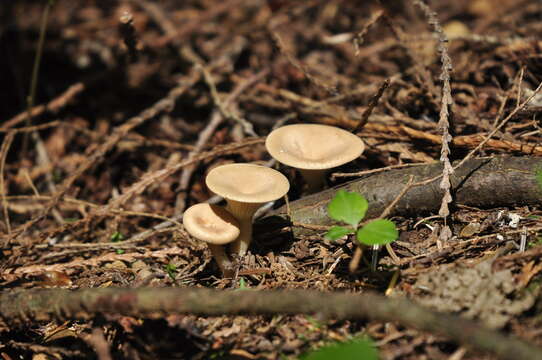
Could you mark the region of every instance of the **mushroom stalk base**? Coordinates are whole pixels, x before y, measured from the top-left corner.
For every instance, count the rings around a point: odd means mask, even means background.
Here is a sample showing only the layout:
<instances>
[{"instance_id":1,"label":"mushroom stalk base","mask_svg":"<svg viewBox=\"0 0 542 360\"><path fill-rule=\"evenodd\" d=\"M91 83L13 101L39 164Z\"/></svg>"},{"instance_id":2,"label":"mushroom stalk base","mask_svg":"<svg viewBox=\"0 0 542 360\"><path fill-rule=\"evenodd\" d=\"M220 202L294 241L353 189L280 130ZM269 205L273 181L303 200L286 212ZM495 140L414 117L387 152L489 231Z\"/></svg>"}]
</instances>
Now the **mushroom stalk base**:
<instances>
[{"instance_id":1,"label":"mushroom stalk base","mask_svg":"<svg viewBox=\"0 0 542 360\"><path fill-rule=\"evenodd\" d=\"M307 193L311 194L319 191L323 189L325 184L327 169L301 169L299 170L305 181L307 185Z\"/></svg>"},{"instance_id":2,"label":"mushroom stalk base","mask_svg":"<svg viewBox=\"0 0 542 360\"><path fill-rule=\"evenodd\" d=\"M233 265L231 261L226 253L223 245L208 244L210 250L213 257L217 263L222 272L223 277L231 277L233 274Z\"/></svg>"}]
</instances>

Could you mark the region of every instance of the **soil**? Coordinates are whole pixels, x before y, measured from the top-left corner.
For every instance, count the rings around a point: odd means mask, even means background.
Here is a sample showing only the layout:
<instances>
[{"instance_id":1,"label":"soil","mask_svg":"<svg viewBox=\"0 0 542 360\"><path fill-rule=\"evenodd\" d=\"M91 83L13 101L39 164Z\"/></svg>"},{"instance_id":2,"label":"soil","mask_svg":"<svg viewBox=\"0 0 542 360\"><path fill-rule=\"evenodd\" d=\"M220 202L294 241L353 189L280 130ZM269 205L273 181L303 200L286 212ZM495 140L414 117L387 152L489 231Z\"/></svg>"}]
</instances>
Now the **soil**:
<instances>
[{"instance_id":1,"label":"soil","mask_svg":"<svg viewBox=\"0 0 542 360\"><path fill-rule=\"evenodd\" d=\"M350 270L357 247L351 239L325 241L325 225L300 223L312 232L258 230L249 254L238 261L234 277L223 278L206 245L190 237L179 222L186 207L205 201L223 204L205 185L205 175L212 167L233 162L247 162L276 167L290 179L289 202L305 197L303 180L295 170L272 161L264 146L264 138L273 128L292 123L318 123L335 125L357 133L367 146L360 158L332 171L336 173L352 173L422 163L462 161L465 157L542 155L539 114L542 109L540 43L535 34L542 32L542 2L533 0L428 0L429 11L420 0L401 1L185 0L49 1L1 1L0 7L0 124L1 258L0 285L3 292L44 288L77 289L87 288L202 287L221 289L308 289L324 291L377 292L393 297L406 297L432 309L465 317L542 347L540 287L542 264L539 256L540 206L529 204L501 208L455 204L453 191L437 212L391 217L400 230L400 238L391 245L398 260L381 250L376 271L370 271L371 251L364 251L359 265ZM0 356L4 359L294 359L324 344L368 336L374 340L382 359L497 359L444 336L422 332L395 322L320 319L318 315L226 316L167 315L156 319L106 313L83 320L79 318L51 321L29 318L17 327L5 318L0 323ZM331 176L326 187L338 186L355 177ZM32 76L42 33L45 37L36 78ZM285 204L282 199L258 213L261 218ZM37 80L35 95L28 102L32 79Z\"/></svg>"}]
</instances>

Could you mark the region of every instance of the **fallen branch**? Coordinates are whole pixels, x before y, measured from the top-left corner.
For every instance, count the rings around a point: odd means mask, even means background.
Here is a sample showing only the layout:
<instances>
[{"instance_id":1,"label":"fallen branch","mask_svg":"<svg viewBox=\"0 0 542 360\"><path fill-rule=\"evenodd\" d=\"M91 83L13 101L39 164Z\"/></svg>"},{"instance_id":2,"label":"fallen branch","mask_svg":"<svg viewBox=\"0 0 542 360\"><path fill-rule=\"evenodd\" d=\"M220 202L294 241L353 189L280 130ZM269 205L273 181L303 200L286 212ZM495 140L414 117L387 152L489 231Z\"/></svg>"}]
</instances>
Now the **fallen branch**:
<instances>
[{"instance_id":1,"label":"fallen branch","mask_svg":"<svg viewBox=\"0 0 542 360\"><path fill-rule=\"evenodd\" d=\"M484 328L469 320L431 311L400 298L388 298L375 294L330 293L302 290L274 291L223 291L207 289L177 288L150 288L130 289L108 288L106 289L89 289L72 291L60 289L11 291L0 293L0 316L6 323L14 325L28 325L30 321L49 321L55 319L87 319L98 313L107 313L119 315L141 317L154 317L174 313L186 313L210 316L231 315L316 314L323 317L341 320L348 319L368 319L380 321L396 321L406 326L414 327L420 330L443 335L458 343L467 345L476 350L492 353L502 359L524 360L538 358L542 350L521 340L508 337L498 332Z\"/></svg>"},{"instance_id":2,"label":"fallen branch","mask_svg":"<svg viewBox=\"0 0 542 360\"><path fill-rule=\"evenodd\" d=\"M430 184L410 188L397 204L391 215L416 216L438 212L443 192L439 187L439 176L442 172L442 164L428 164L414 167L392 170L367 176L290 203L291 218L289 220L285 206L260 223L270 222L277 226L276 220L286 222L323 225L332 225L333 221L327 215L326 206L339 189L362 193L368 200L370 205L367 214L367 218L378 216L397 196L406 185L410 175L414 176L414 182L418 183L424 180L434 178ZM536 179L536 172L542 169L542 159L533 157L493 157L468 160L451 175L451 189L457 204L481 208L508 207L540 204L542 200L542 192ZM299 233L309 231L303 228L294 226Z\"/></svg>"}]
</instances>

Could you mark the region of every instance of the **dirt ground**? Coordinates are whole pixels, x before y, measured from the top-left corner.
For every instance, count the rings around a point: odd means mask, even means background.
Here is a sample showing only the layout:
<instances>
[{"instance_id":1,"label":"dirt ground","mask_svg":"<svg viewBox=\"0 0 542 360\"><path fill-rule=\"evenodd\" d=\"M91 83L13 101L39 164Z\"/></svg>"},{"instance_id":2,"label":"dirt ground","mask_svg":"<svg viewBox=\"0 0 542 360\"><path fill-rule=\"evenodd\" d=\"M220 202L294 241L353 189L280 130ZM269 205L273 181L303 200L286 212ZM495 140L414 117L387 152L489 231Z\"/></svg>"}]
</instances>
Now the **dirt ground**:
<instances>
[{"instance_id":1,"label":"dirt ground","mask_svg":"<svg viewBox=\"0 0 542 360\"><path fill-rule=\"evenodd\" d=\"M359 293L374 291L391 296L404 296L432 309L464 316L534 344L542 345L539 289L542 267L540 259L540 206L519 203L516 207L467 206L450 202L449 211L390 216L400 229L400 238L392 245L398 260L381 250L377 272L369 271L370 252L365 252L357 269L349 270L356 247L349 238L334 242L323 240L324 230L306 225L313 232L294 232L294 239L258 232L251 253L240 262L235 277L223 279L206 246L187 235L179 221L185 208L208 200L222 204L205 186L205 175L214 166L235 162L249 162L276 167L291 180L290 203L304 198L302 178L291 168L273 163L262 141L273 128L292 123L332 124L357 133L367 146L360 158L332 171L350 173L408 164L507 155L531 157L542 155L539 115L542 99L537 88L542 81L541 60L542 2L534 0L440 0L422 1L282 0L170 0L64 1L0 1L0 188L2 201L0 283L3 292L41 288L188 287L227 289L307 289ZM170 315L152 319L99 313L88 320L41 321L29 318L22 326L10 325L9 318L0 322L0 356L4 359L293 359L326 343L367 336L374 340L382 359L497 359L443 336L422 332L393 321L325 320L309 315L223 316ZM32 75L42 32L45 38L37 77ZM338 186L357 177L330 177L328 187ZM34 98L29 102L33 80L37 80Z\"/></svg>"}]
</instances>

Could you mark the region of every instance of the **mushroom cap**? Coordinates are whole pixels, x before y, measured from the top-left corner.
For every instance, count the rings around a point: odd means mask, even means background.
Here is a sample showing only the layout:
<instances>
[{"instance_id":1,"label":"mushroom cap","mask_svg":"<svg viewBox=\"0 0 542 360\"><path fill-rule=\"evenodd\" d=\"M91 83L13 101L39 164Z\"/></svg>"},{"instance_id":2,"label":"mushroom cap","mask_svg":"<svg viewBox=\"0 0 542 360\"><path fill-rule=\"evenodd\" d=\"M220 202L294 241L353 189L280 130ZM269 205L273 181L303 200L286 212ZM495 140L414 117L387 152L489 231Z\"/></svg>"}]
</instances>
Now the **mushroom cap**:
<instances>
[{"instance_id":1,"label":"mushroom cap","mask_svg":"<svg viewBox=\"0 0 542 360\"><path fill-rule=\"evenodd\" d=\"M211 244L220 245L229 243L237 239L240 233L240 229L238 221L225 209L219 206L205 203L201 203L192 206L185 211L183 215L183 224L187 232L194 237L200 240Z\"/></svg>"},{"instance_id":2,"label":"mushroom cap","mask_svg":"<svg viewBox=\"0 0 542 360\"><path fill-rule=\"evenodd\" d=\"M328 169L336 167L351 161L360 156L365 147L363 141L357 136L345 130L332 126L316 124L295 124L281 127L271 132L268 136L265 144L268 152L278 161L286 165L300 169L316 170L319 169Z\"/></svg>"},{"instance_id":3,"label":"mushroom cap","mask_svg":"<svg viewBox=\"0 0 542 360\"><path fill-rule=\"evenodd\" d=\"M258 165L241 163L236 163L219 166L211 170L206 177L206 184L211 191L227 199L245 203L263 203L275 200L283 196L288 192L290 185L288 179L278 171L267 167Z\"/></svg>"}]
</instances>

